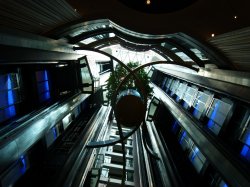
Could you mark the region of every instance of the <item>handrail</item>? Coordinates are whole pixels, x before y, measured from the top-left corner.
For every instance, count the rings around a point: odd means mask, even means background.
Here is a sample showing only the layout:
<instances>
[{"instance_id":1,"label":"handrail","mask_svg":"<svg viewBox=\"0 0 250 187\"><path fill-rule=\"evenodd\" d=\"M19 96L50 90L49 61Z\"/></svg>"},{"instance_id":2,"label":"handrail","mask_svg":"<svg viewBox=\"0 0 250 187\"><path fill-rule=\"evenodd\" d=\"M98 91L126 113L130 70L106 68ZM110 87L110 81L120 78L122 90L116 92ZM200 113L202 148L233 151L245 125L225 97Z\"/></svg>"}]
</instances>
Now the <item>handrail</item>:
<instances>
[{"instance_id":1,"label":"handrail","mask_svg":"<svg viewBox=\"0 0 250 187\"><path fill-rule=\"evenodd\" d=\"M0 169L3 170L13 162L20 158L21 155L34 145L38 140L44 136L44 134L60 120L67 115L78 105L86 99L90 94L79 94L56 106L53 106L50 111L46 110L40 114L32 118L19 127L1 137L0 146Z\"/></svg>"},{"instance_id":2,"label":"handrail","mask_svg":"<svg viewBox=\"0 0 250 187\"><path fill-rule=\"evenodd\" d=\"M231 185L241 187L250 186L249 177L245 168L241 163L236 157L236 155L233 155L229 150L225 148L220 141L207 132L203 130L199 124L199 121L192 116L187 111L182 108L171 98L167 95L159 88L155 85L153 85L154 89L155 96L159 98L168 109L169 111L179 123L187 132L195 143L206 157Z\"/></svg>"},{"instance_id":3,"label":"handrail","mask_svg":"<svg viewBox=\"0 0 250 187\"><path fill-rule=\"evenodd\" d=\"M88 164L93 162L88 159L90 159L93 152L93 149L88 149L86 148L87 144L90 140L91 139L97 139L100 134L101 129L106 126L103 124L108 120L102 120L104 119L108 119L108 115L110 111L110 108L108 107L103 106L97 113L92 116L83 132L81 133L81 137L82 137L79 142L75 148L73 154L68 159L62 170L63 171L60 175L59 178L54 186L63 186L67 187L74 186L79 186L79 185L83 179L84 181L86 176L86 172L91 166ZM104 126L100 126L101 123ZM98 128L98 127L102 127L102 128ZM72 162L73 159L73 164Z\"/></svg>"}]
</instances>

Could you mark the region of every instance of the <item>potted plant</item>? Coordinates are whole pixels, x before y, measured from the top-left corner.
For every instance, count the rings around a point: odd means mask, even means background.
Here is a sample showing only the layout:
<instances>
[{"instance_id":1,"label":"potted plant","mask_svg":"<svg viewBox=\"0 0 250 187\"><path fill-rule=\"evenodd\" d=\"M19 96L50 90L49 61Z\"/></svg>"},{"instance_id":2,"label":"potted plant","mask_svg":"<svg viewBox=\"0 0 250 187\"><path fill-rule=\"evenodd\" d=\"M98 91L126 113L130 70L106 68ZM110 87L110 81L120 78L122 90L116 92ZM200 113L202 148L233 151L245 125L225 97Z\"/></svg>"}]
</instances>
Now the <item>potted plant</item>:
<instances>
[{"instance_id":1,"label":"potted plant","mask_svg":"<svg viewBox=\"0 0 250 187\"><path fill-rule=\"evenodd\" d=\"M117 97L116 100L113 100L116 89L129 72L124 68L119 65L117 65L107 81L107 97L112 106L115 110L116 116L119 120L124 126L132 126L139 125L140 121L142 121L145 115L146 110L144 104L143 106L143 101L147 100L147 99L152 92L152 88L149 85L149 78L144 68L135 73L140 80L139 84L141 84L144 89L146 98L143 98L143 95L138 87L137 88L135 82L136 78L131 75L129 79L122 85ZM139 62L130 62L126 65L130 68L133 69L139 66Z\"/></svg>"}]
</instances>

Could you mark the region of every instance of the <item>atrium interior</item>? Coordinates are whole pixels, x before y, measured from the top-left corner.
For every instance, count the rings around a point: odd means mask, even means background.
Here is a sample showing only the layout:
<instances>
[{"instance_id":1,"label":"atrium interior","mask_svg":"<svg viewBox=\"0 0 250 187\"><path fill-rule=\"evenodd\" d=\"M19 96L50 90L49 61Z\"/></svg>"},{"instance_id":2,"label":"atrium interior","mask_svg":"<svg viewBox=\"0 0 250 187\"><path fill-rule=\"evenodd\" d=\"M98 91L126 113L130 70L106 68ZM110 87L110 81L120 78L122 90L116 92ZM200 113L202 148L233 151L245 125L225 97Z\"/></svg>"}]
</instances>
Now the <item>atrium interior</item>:
<instances>
[{"instance_id":1,"label":"atrium interior","mask_svg":"<svg viewBox=\"0 0 250 187\"><path fill-rule=\"evenodd\" d=\"M1 0L0 5L0 187L32 187L36 186L61 187L114 187L118 186L137 187L250 187L250 16L248 8L250 4L247 0L188 0L184 1L156 0L117 0L103 1L63 0L43 1L33 0ZM144 86L144 76L148 87ZM131 67L131 63L135 63L136 67ZM150 93L145 93L148 88Z\"/></svg>"}]
</instances>

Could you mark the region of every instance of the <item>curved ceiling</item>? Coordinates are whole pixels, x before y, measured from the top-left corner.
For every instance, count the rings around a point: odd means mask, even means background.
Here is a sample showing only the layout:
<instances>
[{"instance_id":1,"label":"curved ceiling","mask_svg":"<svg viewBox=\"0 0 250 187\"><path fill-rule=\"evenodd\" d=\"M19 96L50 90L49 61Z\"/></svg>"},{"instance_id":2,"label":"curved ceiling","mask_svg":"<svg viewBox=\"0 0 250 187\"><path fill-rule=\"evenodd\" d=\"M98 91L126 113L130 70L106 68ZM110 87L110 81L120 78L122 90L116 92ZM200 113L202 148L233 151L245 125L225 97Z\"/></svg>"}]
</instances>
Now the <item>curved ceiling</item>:
<instances>
[{"instance_id":1,"label":"curved ceiling","mask_svg":"<svg viewBox=\"0 0 250 187\"><path fill-rule=\"evenodd\" d=\"M133 9L147 13L156 13L154 14L165 13L173 12L179 10L180 10L196 2L198 0L184 0L186 1L178 0L175 1L171 0L135 0L118 0L120 1L127 6Z\"/></svg>"},{"instance_id":2,"label":"curved ceiling","mask_svg":"<svg viewBox=\"0 0 250 187\"><path fill-rule=\"evenodd\" d=\"M250 0L199 0L193 4L176 12L157 14L150 14L141 12L134 9L130 8L117 0L102 1L98 0L93 0L89 1L83 0L65 0L43 1L26 0L20 1L7 0L5 1L0 1L0 26L3 26L16 29L39 34L51 33L54 29L66 27L78 23L100 19L108 19L130 30L147 34L167 34L179 32L182 32L200 39L206 40L211 37L211 33L220 34L248 26L250 26L250 16L249 12ZM233 18L237 15L237 19Z\"/></svg>"},{"instance_id":3,"label":"curved ceiling","mask_svg":"<svg viewBox=\"0 0 250 187\"><path fill-rule=\"evenodd\" d=\"M94 0L89 1L77 0L67 0L77 11L83 17L83 21L106 18L116 23L121 26L140 33L153 34L165 34L181 32L206 40L211 37L211 33L219 34L245 27L250 25L250 16L248 8L250 5L250 0L200 0L193 4L181 10L170 13L156 14L147 14L128 7L119 1L115 0L104 1ZM237 15L237 19L233 18Z\"/></svg>"}]
</instances>

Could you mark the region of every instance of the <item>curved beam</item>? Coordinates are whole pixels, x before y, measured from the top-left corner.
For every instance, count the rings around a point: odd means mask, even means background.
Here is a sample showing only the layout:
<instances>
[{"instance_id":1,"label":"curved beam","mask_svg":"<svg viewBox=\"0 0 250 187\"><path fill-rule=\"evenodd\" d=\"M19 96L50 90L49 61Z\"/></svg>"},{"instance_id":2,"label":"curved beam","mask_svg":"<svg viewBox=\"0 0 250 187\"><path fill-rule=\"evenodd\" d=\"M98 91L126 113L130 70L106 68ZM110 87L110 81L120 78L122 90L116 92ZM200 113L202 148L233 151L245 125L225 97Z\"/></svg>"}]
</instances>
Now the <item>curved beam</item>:
<instances>
[{"instance_id":1,"label":"curved beam","mask_svg":"<svg viewBox=\"0 0 250 187\"><path fill-rule=\"evenodd\" d=\"M138 45L127 42L118 37L110 37L112 38L107 38L98 40L91 43L87 45L88 47L95 48L99 49L104 47L107 46L115 44L119 44L125 48L128 49L135 51L140 51L138 52L150 50L152 47L152 45ZM155 46L154 44L153 46Z\"/></svg>"},{"instance_id":2,"label":"curved beam","mask_svg":"<svg viewBox=\"0 0 250 187\"><path fill-rule=\"evenodd\" d=\"M177 38L183 41L196 48L206 55L210 60L212 59L213 61L211 62L215 64L219 67L225 69L230 69L234 70L237 69L233 64L230 59L229 59L224 55L217 49L209 43L207 41L206 43L204 42L199 41L199 40L192 36L190 36L184 33L175 33L177 34L172 34L172 36Z\"/></svg>"},{"instance_id":3,"label":"curved beam","mask_svg":"<svg viewBox=\"0 0 250 187\"><path fill-rule=\"evenodd\" d=\"M92 37L103 34L112 33L113 33L117 36L121 38L125 39L129 41L133 41L133 43L144 44L158 44L164 42L165 38L158 38L154 39L150 38L140 38L136 36L129 35L122 32L121 31L114 28L100 28L92 31L84 32L76 36L72 37L71 37L68 39L70 44L75 44L81 41L82 40L86 39L90 37Z\"/></svg>"},{"instance_id":4,"label":"curved beam","mask_svg":"<svg viewBox=\"0 0 250 187\"><path fill-rule=\"evenodd\" d=\"M165 43L169 43L171 45L175 47L184 53L198 65L198 66L203 67L204 67L204 65L203 61L198 58L192 51L181 44L170 38L166 39L165 38Z\"/></svg>"}]
</instances>

